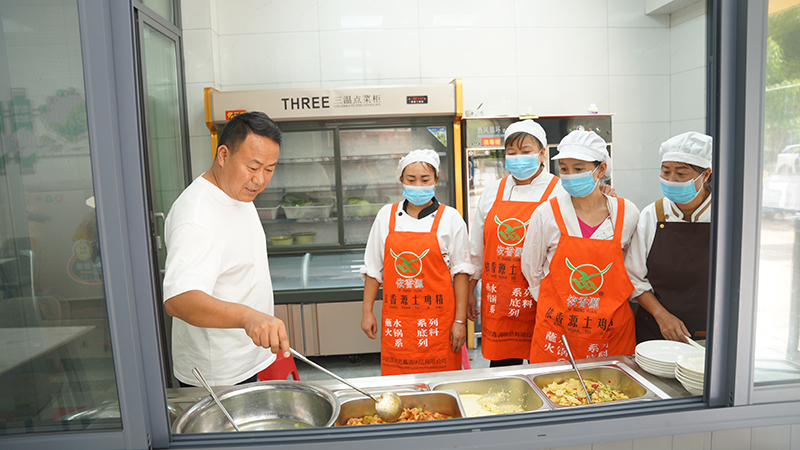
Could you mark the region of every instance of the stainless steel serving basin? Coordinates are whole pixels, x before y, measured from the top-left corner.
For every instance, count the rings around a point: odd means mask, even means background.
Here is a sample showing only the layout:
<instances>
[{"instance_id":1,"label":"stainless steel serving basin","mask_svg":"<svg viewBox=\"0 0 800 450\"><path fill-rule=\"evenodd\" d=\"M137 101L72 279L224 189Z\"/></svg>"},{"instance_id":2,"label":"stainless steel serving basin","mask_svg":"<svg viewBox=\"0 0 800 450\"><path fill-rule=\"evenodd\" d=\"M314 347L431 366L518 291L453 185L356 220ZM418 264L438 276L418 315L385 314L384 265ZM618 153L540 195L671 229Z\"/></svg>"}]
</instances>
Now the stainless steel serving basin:
<instances>
[{"instance_id":1,"label":"stainless steel serving basin","mask_svg":"<svg viewBox=\"0 0 800 450\"><path fill-rule=\"evenodd\" d=\"M389 392L394 392L399 395L403 393L423 392L428 390L426 385L422 383L418 385L410 384L388 386L372 387L359 387L364 391L374 396L378 397L384 393ZM340 401L352 397L365 398L363 394L353 389L339 389L334 391L335 395L340 398Z\"/></svg>"},{"instance_id":2,"label":"stainless steel serving basin","mask_svg":"<svg viewBox=\"0 0 800 450\"><path fill-rule=\"evenodd\" d=\"M578 364L583 379L597 381L613 389L617 389L629 397L628 399L616 400L611 402L596 403L589 405L564 406L551 401L544 392L546 386L554 382L561 383L571 378L578 378L574 370L561 371L541 374L531 376L533 383L542 393L547 402L555 408L565 408L587 406L597 406L612 403L658 399L659 396L641 384L619 367L610 365L600 366L588 364Z\"/></svg>"},{"instance_id":3,"label":"stainless steel serving basin","mask_svg":"<svg viewBox=\"0 0 800 450\"><path fill-rule=\"evenodd\" d=\"M519 406L526 411L550 410L549 403L544 401L541 394L534 388L529 379L522 376L505 376L494 378L484 378L460 381L433 383L428 386L433 391L439 391L445 389L453 389L460 395L474 394L481 395L504 392L508 393L508 399L505 403ZM469 417L470 413L465 406L465 411ZM462 398L462 408L465 402Z\"/></svg>"},{"instance_id":4,"label":"stainless steel serving basin","mask_svg":"<svg viewBox=\"0 0 800 450\"><path fill-rule=\"evenodd\" d=\"M340 407L339 399L330 391L324 388L298 381L263 381L234 387L217 393L218 397L242 431L286 429L330 426L338 416ZM173 433L198 433L232 431L233 427L209 395L182 412L173 425Z\"/></svg>"},{"instance_id":5,"label":"stainless steel serving basin","mask_svg":"<svg viewBox=\"0 0 800 450\"><path fill-rule=\"evenodd\" d=\"M456 418L464 417L464 412L456 391L450 390L441 390L436 392L425 391L421 392L397 392L406 408L420 407L431 412L436 412ZM350 418L358 418L375 415L375 402L363 396L341 400L341 407L338 415L333 426L344 426Z\"/></svg>"}]
</instances>

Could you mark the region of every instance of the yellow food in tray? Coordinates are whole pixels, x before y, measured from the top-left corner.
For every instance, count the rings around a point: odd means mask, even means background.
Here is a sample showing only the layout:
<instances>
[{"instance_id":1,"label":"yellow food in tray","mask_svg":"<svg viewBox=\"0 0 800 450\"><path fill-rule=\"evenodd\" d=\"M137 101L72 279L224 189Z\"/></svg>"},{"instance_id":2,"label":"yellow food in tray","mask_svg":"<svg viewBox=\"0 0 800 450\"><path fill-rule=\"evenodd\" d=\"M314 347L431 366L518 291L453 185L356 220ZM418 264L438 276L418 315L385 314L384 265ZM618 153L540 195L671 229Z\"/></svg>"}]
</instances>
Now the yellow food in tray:
<instances>
[{"instance_id":1,"label":"yellow food in tray","mask_svg":"<svg viewBox=\"0 0 800 450\"><path fill-rule=\"evenodd\" d=\"M568 406L584 405L588 404L585 392L580 382L577 378L571 378L561 383L554 382L544 387L543 392L547 395L550 400L559 405ZM585 383L593 403L611 402L615 400L628 399L628 396L619 390L610 388L599 382L585 378Z\"/></svg>"},{"instance_id":2,"label":"yellow food in tray","mask_svg":"<svg viewBox=\"0 0 800 450\"><path fill-rule=\"evenodd\" d=\"M466 416L471 417L500 414L505 414L525 411L521 406L510 401L510 394L506 391L501 392L487 393L482 395L476 394L459 394Z\"/></svg>"}]
</instances>

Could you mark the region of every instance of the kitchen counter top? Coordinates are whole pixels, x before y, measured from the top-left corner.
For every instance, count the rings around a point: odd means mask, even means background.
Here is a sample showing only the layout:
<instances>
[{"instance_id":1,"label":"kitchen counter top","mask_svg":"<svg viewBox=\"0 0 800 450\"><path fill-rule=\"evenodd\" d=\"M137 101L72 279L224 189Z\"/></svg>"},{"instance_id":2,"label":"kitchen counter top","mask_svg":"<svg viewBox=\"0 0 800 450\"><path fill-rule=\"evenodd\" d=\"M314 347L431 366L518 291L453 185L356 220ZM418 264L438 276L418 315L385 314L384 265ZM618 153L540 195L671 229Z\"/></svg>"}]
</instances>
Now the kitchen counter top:
<instances>
[{"instance_id":1,"label":"kitchen counter top","mask_svg":"<svg viewBox=\"0 0 800 450\"><path fill-rule=\"evenodd\" d=\"M573 370L567 361L556 362L517 366L501 367L419 374L352 378L348 380L360 388L368 391L388 388L413 389L427 390L427 385L436 383L520 375L531 378L541 374ZM646 387L656 397L661 399L687 397L691 396L676 379L660 378L645 371L629 356L613 356L604 358L577 360L576 362L581 370L615 363L635 380ZM167 389L167 397L170 405L182 411L209 394L201 387ZM311 384L329 389L341 396L360 395L346 385L334 379L309 381ZM215 392L223 391L231 386L214 387Z\"/></svg>"}]
</instances>

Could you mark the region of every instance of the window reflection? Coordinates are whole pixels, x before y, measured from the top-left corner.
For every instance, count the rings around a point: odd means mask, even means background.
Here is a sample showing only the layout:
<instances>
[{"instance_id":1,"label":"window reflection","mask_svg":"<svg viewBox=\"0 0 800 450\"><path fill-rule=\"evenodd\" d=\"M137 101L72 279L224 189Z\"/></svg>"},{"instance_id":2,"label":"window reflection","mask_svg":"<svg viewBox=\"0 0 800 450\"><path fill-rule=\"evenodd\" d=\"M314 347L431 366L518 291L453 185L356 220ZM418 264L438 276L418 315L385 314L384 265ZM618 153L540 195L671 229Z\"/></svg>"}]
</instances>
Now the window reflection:
<instances>
[{"instance_id":1,"label":"window reflection","mask_svg":"<svg viewBox=\"0 0 800 450\"><path fill-rule=\"evenodd\" d=\"M759 383L800 380L800 349L797 344L800 333L800 5L795 2L770 2L768 24L765 117L765 136L763 160L764 173L762 199L762 218L760 240L757 324L755 360L755 381Z\"/></svg>"},{"instance_id":2,"label":"window reflection","mask_svg":"<svg viewBox=\"0 0 800 450\"><path fill-rule=\"evenodd\" d=\"M0 435L91 428L121 427L112 358L93 190L77 5L74 0L51 0L34 4L0 0L0 104L3 112L0 134L0 319L0 428Z\"/></svg>"}]
</instances>

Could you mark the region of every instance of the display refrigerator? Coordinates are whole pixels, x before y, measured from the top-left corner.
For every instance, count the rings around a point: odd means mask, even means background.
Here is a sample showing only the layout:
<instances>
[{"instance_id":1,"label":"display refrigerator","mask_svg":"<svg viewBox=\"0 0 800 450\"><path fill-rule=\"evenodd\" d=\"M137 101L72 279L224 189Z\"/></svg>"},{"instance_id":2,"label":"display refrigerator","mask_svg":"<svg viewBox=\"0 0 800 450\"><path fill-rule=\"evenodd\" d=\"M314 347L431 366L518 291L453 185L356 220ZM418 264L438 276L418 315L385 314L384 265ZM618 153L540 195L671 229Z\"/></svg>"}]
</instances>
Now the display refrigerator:
<instances>
[{"instance_id":1,"label":"display refrigerator","mask_svg":"<svg viewBox=\"0 0 800 450\"><path fill-rule=\"evenodd\" d=\"M383 205L403 200L402 188L397 171L399 159L413 149L432 149L438 153L441 161L440 177L435 190L437 200L456 209L464 216L466 195L465 171L466 165L461 144L461 79L445 84L427 85L294 89L221 92L212 88L205 88L206 123L211 133L212 153L217 149L217 137L229 119L247 111L263 111L279 125L283 133L280 155L272 180L254 202L266 234L270 268L275 296L275 314L287 324L292 346L308 355L356 354L380 351L380 341L367 338L360 328L363 282L360 276L366 242L377 212ZM380 292L374 308L380 321Z\"/></svg>"}]
</instances>

